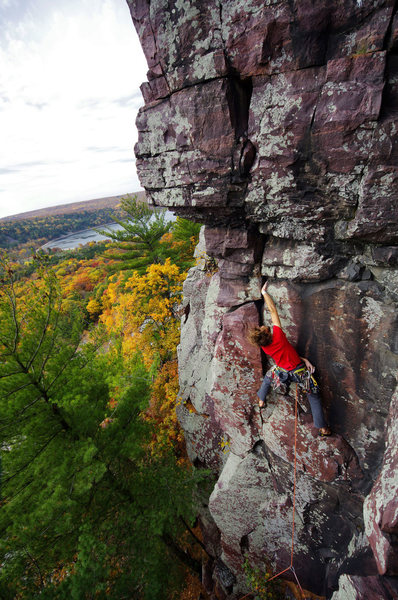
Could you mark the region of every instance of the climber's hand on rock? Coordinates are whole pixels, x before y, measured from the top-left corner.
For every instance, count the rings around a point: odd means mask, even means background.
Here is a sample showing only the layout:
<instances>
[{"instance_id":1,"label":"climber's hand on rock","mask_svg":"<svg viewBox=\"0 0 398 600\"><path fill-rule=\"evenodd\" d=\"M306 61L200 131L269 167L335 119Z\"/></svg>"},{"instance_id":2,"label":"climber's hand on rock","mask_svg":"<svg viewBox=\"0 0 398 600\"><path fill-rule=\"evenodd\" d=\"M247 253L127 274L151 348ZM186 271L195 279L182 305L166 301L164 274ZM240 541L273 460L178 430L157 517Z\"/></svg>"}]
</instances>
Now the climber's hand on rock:
<instances>
[{"instance_id":1,"label":"climber's hand on rock","mask_svg":"<svg viewBox=\"0 0 398 600\"><path fill-rule=\"evenodd\" d=\"M306 367L308 371L312 374L314 373L315 369L314 365L307 359L302 357L303 362L304 362Z\"/></svg>"},{"instance_id":2,"label":"climber's hand on rock","mask_svg":"<svg viewBox=\"0 0 398 600\"><path fill-rule=\"evenodd\" d=\"M261 293L263 296L266 292L267 294L268 282L267 280L262 287L261 289Z\"/></svg>"}]
</instances>

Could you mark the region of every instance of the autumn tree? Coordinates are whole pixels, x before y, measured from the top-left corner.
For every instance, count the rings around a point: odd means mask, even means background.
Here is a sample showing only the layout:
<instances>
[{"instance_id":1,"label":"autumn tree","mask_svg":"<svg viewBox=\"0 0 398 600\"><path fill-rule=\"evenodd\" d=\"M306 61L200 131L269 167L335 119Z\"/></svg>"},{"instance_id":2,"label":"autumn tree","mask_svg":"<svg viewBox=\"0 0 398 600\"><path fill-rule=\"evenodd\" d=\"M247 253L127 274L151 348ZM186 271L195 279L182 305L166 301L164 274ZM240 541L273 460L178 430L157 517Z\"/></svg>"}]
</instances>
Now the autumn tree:
<instances>
[{"instance_id":1,"label":"autumn tree","mask_svg":"<svg viewBox=\"0 0 398 600\"><path fill-rule=\"evenodd\" d=\"M104 310L99 319L104 323L109 337L113 340L112 351L119 350L124 357L139 352L153 379L149 404L143 413L145 418L154 426L150 443L150 450L157 455L165 449L172 449L178 459L185 456L185 444L182 430L177 420L176 411L178 400L178 369L176 352L180 331L180 305L182 297L182 285L186 274L167 258L164 264L151 265L142 276L136 271L130 276L121 273L113 275L109 284L103 295Z\"/></svg>"},{"instance_id":2,"label":"autumn tree","mask_svg":"<svg viewBox=\"0 0 398 600\"><path fill-rule=\"evenodd\" d=\"M2 260L0 270L0 416L2 475L0 519L0 596L6 600L38 597L55 599L124 598L153 599L164 598L164 589L178 579L178 558L194 569L200 569L187 548L181 545L183 521L190 518L193 512L191 491L197 474L178 467L172 453L157 454L150 451L148 442L152 437L151 423L140 417L148 404L151 388L147 369L137 353L125 355L105 351L107 340L98 327L92 337L84 336L85 325L79 305L65 302L53 271L40 263L35 280L16 282L7 261Z\"/></svg>"}]
</instances>

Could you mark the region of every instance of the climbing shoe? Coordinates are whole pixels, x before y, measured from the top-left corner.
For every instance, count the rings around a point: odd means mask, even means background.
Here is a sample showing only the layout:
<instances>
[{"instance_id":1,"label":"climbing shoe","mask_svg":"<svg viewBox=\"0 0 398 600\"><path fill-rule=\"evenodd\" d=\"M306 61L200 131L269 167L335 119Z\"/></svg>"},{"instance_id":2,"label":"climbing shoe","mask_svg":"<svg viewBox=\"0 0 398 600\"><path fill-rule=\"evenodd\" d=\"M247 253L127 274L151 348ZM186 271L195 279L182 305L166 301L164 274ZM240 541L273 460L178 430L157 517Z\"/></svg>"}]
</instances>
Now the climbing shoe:
<instances>
[{"instance_id":1,"label":"climbing shoe","mask_svg":"<svg viewBox=\"0 0 398 600\"><path fill-rule=\"evenodd\" d=\"M331 429L327 427L322 427L324 428L320 428L318 434L321 437L328 437L332 435L332 433Z\"/></svg>"}]
</instances>

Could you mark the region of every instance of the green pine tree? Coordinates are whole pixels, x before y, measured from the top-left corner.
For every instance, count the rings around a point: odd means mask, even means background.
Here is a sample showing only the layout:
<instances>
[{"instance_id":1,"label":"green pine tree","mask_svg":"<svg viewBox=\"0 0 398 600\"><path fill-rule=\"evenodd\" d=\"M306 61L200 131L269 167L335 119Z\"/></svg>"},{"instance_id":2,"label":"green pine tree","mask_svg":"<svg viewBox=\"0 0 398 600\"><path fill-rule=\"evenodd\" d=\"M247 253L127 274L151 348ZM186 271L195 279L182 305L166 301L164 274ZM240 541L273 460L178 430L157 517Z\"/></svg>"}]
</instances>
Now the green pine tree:
<instances>
[{"instance_id":1,"label":"green pine tree","mask_svg":"<svg viewBox=\"0 0 398 600\"><path fill-rule=\"evenodd\" d=\"M179 217L178 216L172 228L174 240L182 241L187 244L196 244L198 241L201 224L190 220Z\"/></svg>"},{"instance_id":2,"label":"green pine tree","mask_svg":"<svg viewBox=\"0 0 398 600\"><path fill-rule=\"evenodd\" d=\"M37 279L29 282L15 282L13 271L3 259L0 268L0 420L2 479L0 514L0 597L6 599L52 598L84 600L94 598L112 598L162 599L166 588L182 576L176 556L196 570L199 566L179 543L183 527L181 517L192 518L192 490L197 478L196 474L178 467L173 455L154 456L148 452L146 441L151 438L151 426L140 417L149 399L150 387L148 373L137 355L126 364L116 353L106 353L106 342L99 331L94 342L87 337L80 307L63 301L55 275L44 265L39 266Z\"/></svg>"},{"instance_id":3,"label":"green pine tree","mask_svg":"<svg viewBox=\"0 0 398 600\"><path fill-rule=\"evenodd\" d=\"M171 230L174 243L171 245L168 251L168 255L174 263L179 265L182 270L186 270L194 265L194 259L193 257L194 251L199 239L199 235L201 224L178 216L173 224Z\"/></svg>"},{"instance_id":4,"label":"green pine tree","mask_svg":"<svg viewBox=\"0 0 398 600\"><path fill-rule=\"evenodd\" d=\"M114 241L110 245L113 251L107 253L107 257L119 261L119 268L137 270L140 274L144 272L148 265L162 262L166 258L165 247L161 245L160 241L164 234L170 231L173 223L167 221L165 211L157 211L150 208L146 203L138 201L136 196L127 195L121 202L121 207L128 217L123 221L114 216L113 220L121 226L121 230L96 230Z\"/></svg>"}]
</instances>

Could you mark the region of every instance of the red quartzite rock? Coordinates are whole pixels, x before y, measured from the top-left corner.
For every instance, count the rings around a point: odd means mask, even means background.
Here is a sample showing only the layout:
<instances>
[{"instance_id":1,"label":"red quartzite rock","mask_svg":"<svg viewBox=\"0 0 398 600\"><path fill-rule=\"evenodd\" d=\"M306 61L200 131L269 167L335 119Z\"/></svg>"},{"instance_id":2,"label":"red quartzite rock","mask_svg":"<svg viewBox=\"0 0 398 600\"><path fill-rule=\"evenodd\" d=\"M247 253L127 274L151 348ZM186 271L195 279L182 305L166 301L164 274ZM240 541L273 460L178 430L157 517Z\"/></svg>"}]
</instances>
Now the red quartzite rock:
<instances>
[{"instance_id":1,"label":"red quartzite rock","mask_svg":"<svg viewBox=\"0 0 398 600\"><path fill-rule=\"evenodd\" d=\"M181 403L177 413L186 433L188 455L196 466L211 468L218 478L207 508L200 508L203 537L214 557L205 567L206 590L214 597L235 600L249 592L242 566L244 556L262 569L265 556L275 570L286 568L290 560L294 450L294 399L271 393L260 417L256 394L268 362L247 341L247 328L270 318L262 314L260 289L264 276L272 279L269 290L277 305L283 328L292 344L316 365L323 404L334 434L330 439L317 438L306 400L301 401L297 437L297 473L294 565L303 587L334 600L396 598L398 514L397 488L398 258L398 14L395 0L268 0L208 0L127 0L149 66L148 80L142 87L145 103L137 117L139 136L135 150L140 180L152 202L206 225L196 255L197 262L185 282L180 346L178 350Z\"/></svg>"},{"instance_id":2,"label":"red quartzite rock","mask_svg":"<svg viewBox=\"0 0 398 600\"><path fill-rule=\"evenodd\" d=\"M229 174L231 153L234 141L234 133L231 125L227 98L228 84L223 80L215 80L202 85L200 97L193 88L182 90L161 102L150 105L141 111L137 119L137 126L139 130L139 138L136 146L137 164L143 185L148 189L171 188L175 191L165 201L168 205L172 197L179 197L173 203L185 205L182 190L176 190L176 186L197 184L192 194L192 201L196 207L206 206L214 192L214 185L220 194L220 202L226 203L225 177ZM208 182L205 187L200 186L205 174ZM207 118L211 109L214 121ZM205 193L207 188L212 188L212 193Z\"/></svg>"},{"instance_id":3,"label":"red quartzite rock","mask_svg":"<svg viewBox=\"0 0 398 600\"><path fill-rule=\"evenodd\" d=\"M212 380L207 404L208 412L224 432L230 448L236 455L243 455L251 449L259 438L259 423L258 414L255 410L256 394L258 383L262 376L262 368L259 349L250 344L247 339L249 328L258 325L258 313L254 303L247 303L232 312L224 315L222 323L222 329L215 344L213 361L211 366Z\"/></svg>"},{"instance_id":4,"label":"red quartzite rock","mask_svg":"<svg viewBox=\"0 0 398 600\"><path fill-rule=\"evenodd\" d=\"M396 581L385 579L375 576L364 577L347 575L342 575L339 580L339 590L332 595L331 600L393 600L398 597L398 585Z\"/></svg>"},{"instance_id":5,"label":"red quartzite rock","mask_svg":"<svg viewBox=\"0 0 398 600\"><path fill-rule=\"evenodd\" d=\"M262 274L268 276L280 278L288 278L292 281L320 281L330 279L337 271L342 259L338 254L334 256L328 256L328 252L327 248L323 249L321 244L312 243L302 244L295 243L294 241L273 238L266 246L263 254L262 263Z\"/></svg>"},{"instance_id":6,"label":"red quartzite rock","mask_svg":"<svg viewBox=\"0 0 398 600\"><path fill-rule=\"evenodd\" d=\"M180 423L184 430L185 437L188 456L191 462L197 467L204 466L218 473L222 468L226 458L223 452L223 431L215 421L208 416L198 414L192 407L192 405L181 405L177 407L177 415Z\"/></svg>"},{"instance_id":7,"label":"red quartzite rock","mask_svg":"<svg viewBox=\"0 0 398 600\"><path fill-rule=\"evenodd\" d=\"M364 515L366 531L371 546L374 553L379 574L398 575L398 551L396 539L398 532L398 457L397 453L398 441L398 391L396 391L391 402L387 431L386 447L381 472L364 504Z\"/></svg>"},{"instance_id":8,"label":"red quartzite rock","mask_svg":"<svg viewBox=\"0 0 398 600\"><path fill-rule=\"evenodd\" d=\"M248 556L250 562L264 566L265 556L271 562L274 572L285 569L290 563L293 505L293 468L268 451L264 443L259 443L253 452L245 458L238 457L231 452L210 498L209 505L210 511L221 532L222 560L238 575L241 586L245 578L242 572L243 557ZM295 567L305 588L311 587L315 593L322 593L326 578L338 570L341 563L338 558L344 548L347 552L358 553L357 559L361 569L369 563L364 554L362 538L348 514L344 515L338 508L340 504L344 504L348 513L361 505L360 499L353 496L347 489L338 491L332 487L326 489L307 474L299 473L297 479L295 534ZM326 568L325 557L328 563Z\"/></svg>"},{"instance_id":9,"label":"red quartzite rock","mask_svg":"<svg viewBox=\"0 0 398 600\"><path fill-rule=\"evenodd\" d=\"M209 390L208 378L210 374L210 368L215 344L222 326L222 318L227 309L216 304L220 288L219 276L215 275L210 276L204 271L197 269L191 271L184 285L185 303L185 315L182 319L181 332L183 342L178 349L178 357L180 368L180 377L181 397L184 402L189 401L199 413L206 414L206 395Z\"/></svg>"},{"instance_id":10,"label":"red quartzite rock","mask_svg":"<svg viewBox=\"0 0 398 600\"><path fill-rule=\"evenodd\" d=\"M358 188L369 164L390 164L395 132L395 110L383 112L383 123L375 128L383 108L383 91L386 85L385 107L394 93L394 68L386 69L389 48L393 50L396 39L393 0L370 3L351 1L342 3L323 0L315 3L304 0L264 3L259 0L220 2L195 0L190 3L141 0L127 0L150 67L145 94L146 104L138 116L139 141L136 148L138 168L142 182L154 201L213 224L212 219L225 220L244 219L243 212L231 210L231 201L247 205L251 220L266 228L266 223L297 218L301 225L323 219L342 219L342 228L352 217L349 208L355 210ZM233 175L236 150L249 147L253 149L249 162L244 162L240 189L234 189L226 174ZM248 182L252 188L246 195Z\"/></svg>"},{"instance_id":11,"label":"red quartzite rock","mask_svg":"<svg viewBox=\"0 0 398 600\"><path fill-rule=\"evenodd\" d=\"M359 197L359 205L354 218L349 224L338 232L343 238L355 237L370 241L394 244L398 244L398 232L397 228L398 214L398 204L396 200L398 193L398 167L386 166L382 165L375 170L370 170L362 182Z\"/></svg>"},{"instance_id":12,"label":"red quartzite rock","mask_svg":"<svg viewBox=\"0 0 398 600\"><path fill-rule=\"evenodd\" d=\"M320 438L316 429L311 427L311 420L305 419L301 413L297 428L297 469L304 472L321 481L330 482L339 479L346 481L362 479L363 474L354 451L342 437L336 434L330 437ZM295 399L291 396L284 396L278 395L276 405L271 415L263 426L263 438L268 449L284 460L293 465L294 459Z\"/></svg>"}]
</instances>

